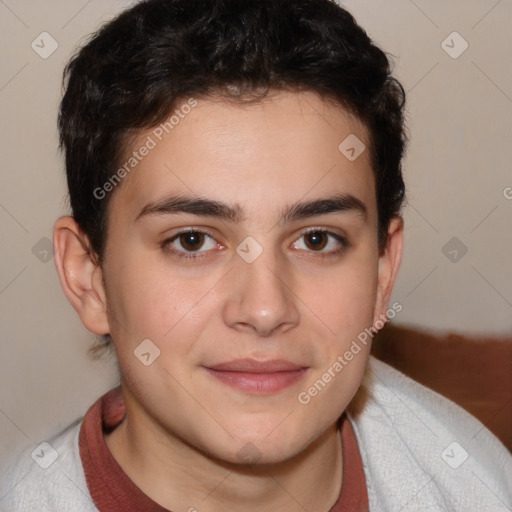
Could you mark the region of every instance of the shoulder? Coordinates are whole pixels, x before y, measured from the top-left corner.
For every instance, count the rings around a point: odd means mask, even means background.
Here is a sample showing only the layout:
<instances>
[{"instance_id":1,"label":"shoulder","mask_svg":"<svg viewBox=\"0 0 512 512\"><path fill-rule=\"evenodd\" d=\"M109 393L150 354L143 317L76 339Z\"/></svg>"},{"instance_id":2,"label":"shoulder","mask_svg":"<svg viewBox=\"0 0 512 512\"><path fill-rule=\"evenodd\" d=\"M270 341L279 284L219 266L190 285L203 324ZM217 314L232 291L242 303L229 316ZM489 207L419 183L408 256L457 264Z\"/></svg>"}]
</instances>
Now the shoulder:
<instances>
[{"instance_id":1,"label":"shoulder","mask_svg":"<svg viewBox=\"0 0 512 512\"><path fill-rule=\"evenodd\" d=\"M512 505L512 456L502 443L478 420L453 402L420 384L386 364L370 356L367 370L360 391L356 395L348 411L357 438L369 489L370 509L373 501L376 510L388 510L407 504L407 510L469 510L508 511Z\"/></svg>"},{"instance_id":2,"label":"shoulder","mask_svg":"<svg viewBox=\"0 0 512 512\"><path fill-rule=\"evenodd\" d=\"M47 441L26 448L22 453L15 456L11 456L9 461L4 462L0 471L0 509L5 512L34 512L49 511L56 512L72 510L76 512L97 510L90 497L83 472L79 451L78 438L82 419L78 419L61 432Z\"/></svg>"}]
</instances>

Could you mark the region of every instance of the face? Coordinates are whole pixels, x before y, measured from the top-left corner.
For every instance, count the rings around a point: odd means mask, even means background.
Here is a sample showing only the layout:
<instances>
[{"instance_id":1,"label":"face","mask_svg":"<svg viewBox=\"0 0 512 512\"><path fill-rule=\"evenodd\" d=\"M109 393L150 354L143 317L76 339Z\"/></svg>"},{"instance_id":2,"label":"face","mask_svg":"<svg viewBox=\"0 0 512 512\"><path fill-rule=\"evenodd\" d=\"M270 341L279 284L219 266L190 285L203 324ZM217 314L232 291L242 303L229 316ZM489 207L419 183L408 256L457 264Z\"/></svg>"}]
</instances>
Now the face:
<instances>
[{"instance_id":1,"label":"face","mask_svg":"<svg viewBox=\"0 0 512 512\"><path fill-rule=\"evenodd\" d=\"M359 344L360 350L348 361L343 357L359 334L386 310L383 280L390 274L378 251L375 187L367 149L355 160L347 158L337 147L352 133L368 147L368 136L362 124L337 106L327 103L313 93L280 92L255 105L240 106L203 98L167 133L150 129L133 142L128 157L151 139L154 143L116 190L109 204L108 230L103 269L109 326L119 360L128 411L171 437L223 461L237 462L248 455L267 463L285 460L305 449L336 421L360 386L371 344Z\"/></svg>"}]
</instances>

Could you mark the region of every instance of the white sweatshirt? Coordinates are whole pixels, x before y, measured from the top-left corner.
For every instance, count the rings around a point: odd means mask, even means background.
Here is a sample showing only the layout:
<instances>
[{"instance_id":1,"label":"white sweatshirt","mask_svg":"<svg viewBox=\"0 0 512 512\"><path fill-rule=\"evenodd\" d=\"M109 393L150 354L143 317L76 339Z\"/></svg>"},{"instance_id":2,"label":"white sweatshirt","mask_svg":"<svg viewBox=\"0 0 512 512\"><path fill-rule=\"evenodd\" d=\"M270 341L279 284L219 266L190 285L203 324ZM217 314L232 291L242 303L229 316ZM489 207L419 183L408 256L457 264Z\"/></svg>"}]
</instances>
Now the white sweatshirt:
<instances>
[{"instance_id":1,"label":"white sweatshirt","mask_svg":"<svg viewBox=\"0 0 512 512\"><path fill-rule=\"evenodd\" d=\"M512 512L512 456L501 442L474 417L454 403L411 379L370 355L368 369L355 402L356 408L347 412L356 436L365 474L370 512ZM41 468L31 456L35 446L18 456L15 465L6 465L0 481L0 512L74 512L97 511L88 491L79 454L78 437L81 422L80 418L58 435L48 441L59 456L47 469Z\"/></svg>"}]
</instances>

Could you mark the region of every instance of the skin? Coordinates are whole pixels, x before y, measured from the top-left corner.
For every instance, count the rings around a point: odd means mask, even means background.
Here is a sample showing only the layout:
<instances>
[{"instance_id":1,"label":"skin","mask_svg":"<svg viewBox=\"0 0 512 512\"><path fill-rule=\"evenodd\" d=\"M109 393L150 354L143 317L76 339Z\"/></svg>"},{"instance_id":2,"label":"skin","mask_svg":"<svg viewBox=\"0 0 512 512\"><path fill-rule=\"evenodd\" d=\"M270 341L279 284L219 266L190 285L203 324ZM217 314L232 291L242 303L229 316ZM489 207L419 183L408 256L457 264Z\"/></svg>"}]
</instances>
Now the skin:
<instances>
[{"instance_id":1,"label":"skin","mask_svg":"<svg viewBox=\"0 0 512 512\"><path fill-rule=\"evenodd\" d=\"M370 147L365 127L342 108L310 92L279 92L254 105L237 105L212 98L198 100L198 104L138 165L117 188L110 199L107 240L102 268L87 252L87 239L70 217L62 217L55 223L55 260L63 288L86 328L95 333L111 333L119 361L121 384L127 412L125 421L106 437L107 446L124 471L148 496L170 510L236 511L328 511L339 495L343 473L340 437L335 424L361 385L370 349L370 343L305 406L298 401L298 394L308 389L349 347L358 334L385 314L402 253L402 219L391 219L385 250L378 251L375 185L367 149L352 163L337 148L350 133ZM203 366L241 358L285 359L308 368L296 383L275 393L257 394L230 387L213 377ZM175 194L202 197L239 207L244 218L239 221L189 213L149 213L139 217L141 210ZM351 195L365 205L366 215L353 208L292 220L280 219L281 211L292 204L331 197L337 194ZM189 226L208 233L194 260L175 256L187 252L175 234ZM133 355L137 346L148 337L160 349L160 356L148 367ZM235 250L250 235L264 250L254 262L248 264ZM303 232L311 228L344 236L348 243L344 248L332 235L309 237ZM254 464L242 463L239 454L244 447L257 459ZM153 132L149 128L132 144L135 149Z\"/></svg>"}]
</instances>

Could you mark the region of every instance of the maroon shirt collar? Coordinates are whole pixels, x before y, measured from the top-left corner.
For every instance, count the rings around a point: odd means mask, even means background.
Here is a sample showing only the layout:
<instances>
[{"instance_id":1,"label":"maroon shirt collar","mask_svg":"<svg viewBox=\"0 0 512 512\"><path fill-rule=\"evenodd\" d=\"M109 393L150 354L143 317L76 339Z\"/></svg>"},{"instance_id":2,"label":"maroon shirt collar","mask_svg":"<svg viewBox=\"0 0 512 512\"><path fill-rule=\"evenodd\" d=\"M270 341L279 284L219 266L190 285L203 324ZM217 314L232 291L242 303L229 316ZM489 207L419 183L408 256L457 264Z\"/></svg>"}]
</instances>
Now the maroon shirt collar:
<instances>
[{"instance_id":1,"label":"maroon shirt collar","mask_svg":"<svg viewBox=\"0 0 512 512\"><path fill-rule=\"evenodd\" d=\"M88 409L81 426L79 436L79 451L89 492L96 506L102 512L172 512L155 502L141 491L127 476L111 454L104 440L103 433L113 430L124 418L125 410L120 388L114 388L101 397ZM369 512L365 477L356 438L350 422L344 413L339 423L342 441L343 463L343 479L340 494L337 501L329 512Z\"/></svg>"}]
</instances>

